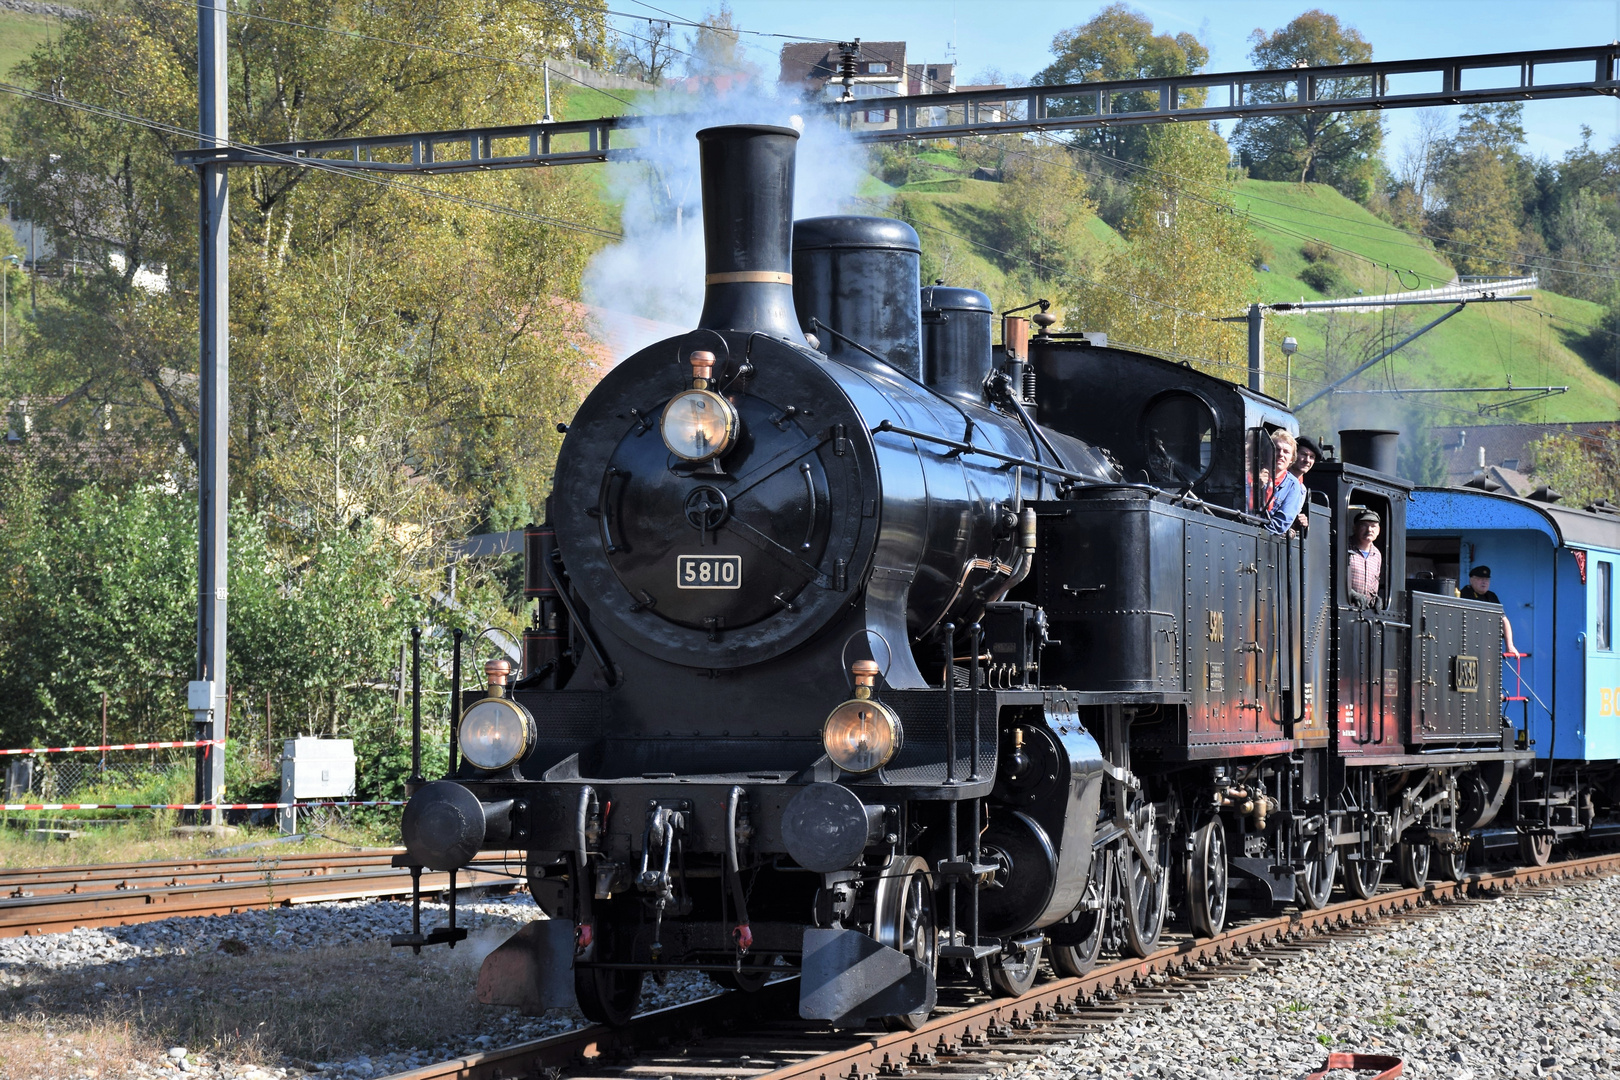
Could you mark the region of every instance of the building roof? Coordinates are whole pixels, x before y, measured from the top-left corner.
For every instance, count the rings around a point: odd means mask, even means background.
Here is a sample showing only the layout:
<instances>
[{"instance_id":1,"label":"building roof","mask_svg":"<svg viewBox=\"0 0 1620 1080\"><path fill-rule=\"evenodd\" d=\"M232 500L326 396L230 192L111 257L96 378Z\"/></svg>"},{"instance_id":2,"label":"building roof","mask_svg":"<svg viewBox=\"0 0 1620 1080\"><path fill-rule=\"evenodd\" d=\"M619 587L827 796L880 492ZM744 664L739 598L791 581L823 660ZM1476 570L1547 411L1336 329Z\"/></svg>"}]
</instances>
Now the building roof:
<instances>
[{"instance_id":1,"label":"building roof","mask_svg":"<svg viewBox=\"0 0 1620 1080\"><path fill-rule=\"evenodd\" d=\"M1484 469L1498 467L1522 473L1529 469L1529 445L1546 436L1570 434L1588 438L1614 439L1620 434L1614 421L1589 421L1573 423L1489 425L1474 426L1436 426L1429 429L1433 437L1439 441L1445 456L1448 483L1460 484Z\"/></svg>"},{"instance_id":2,"label":"building roof","mask_svg":"<svg viewBox=\"0 0 1620 1080\"><path fill-rule=\"evenodd\" d=\"M922 63L906 65L907 85L906 93L912 96L951 92L956 89L954 63Z\"/></svg>"},{"instance_id":3,"label":"building roof","mask_svg":"<svg viewBox=\"0 0 1620 1080\"><path fill-rule=\"evenodd\" d=\"M818 93L832 80L838 77L841 56L838 42L796 42L784 46L781 51L779 83L800 85L812 93ZM869 78L899 79L906 74L906 43L902 41L889 42L860 42L857 55L856 78L862 80ZM887 64L888 71L878 76L868 71L868 65L875 63Z\"/></svg>"}]
</instances>

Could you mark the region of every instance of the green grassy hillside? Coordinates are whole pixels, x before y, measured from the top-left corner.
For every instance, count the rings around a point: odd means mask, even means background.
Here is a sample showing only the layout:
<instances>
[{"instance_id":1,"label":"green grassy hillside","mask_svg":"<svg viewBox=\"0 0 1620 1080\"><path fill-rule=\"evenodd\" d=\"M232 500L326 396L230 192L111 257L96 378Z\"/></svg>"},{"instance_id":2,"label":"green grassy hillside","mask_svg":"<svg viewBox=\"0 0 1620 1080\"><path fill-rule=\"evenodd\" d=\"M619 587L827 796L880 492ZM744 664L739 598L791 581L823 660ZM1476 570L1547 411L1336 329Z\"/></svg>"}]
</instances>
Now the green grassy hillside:
<instances>
[{"instance_id":1,"label":"green grassy hillside","mask_svg":"<svg viewBox=\"0 0 1620 1080\"><path fill-rule=\"evenodd\" d=\"M1571 388L1563 395L1481 415L1480 407L1524 396L1505 392L1432 395L1345 394L1312 406L1303 417L1307 427L1325 429L1348 423L1558 422L1615 418L1620 411L1620 353L1589 332L1602 314L1599 305L1539 291L1527 303L1475 305L1452 317L1344 387L1349 390L1560 385ZM1329 187L1245 180L1237 186L1237 205L1248 216L1260 253L1253 284L1256 298L1267 303L1374 295L1430 288L1452 282L1456 272L1429 241L1396 228ZM935 151L916 155L898 187L871 180L861 194L873 207L904 215L918 226L925 248L925 273L987 292L998 307L1025 302L1032 287L1015 260L998 253L1012 246L999 206L999 184L970 178L972 167L954 154ZM1439 305L1366 313L1268 315L1268 391L1284 396L1287 367L1279 346L1286 335L1297 339L1292 400L1298 400L1450 309ZM1093 267L1126 242L1099 218L1086 220L1081 258Z\"/></svg>"},{"instance_id":2,"label":"green grassy hillside","mask_svg":"<svg viewBox=\"0 0 1620 1080\"><path fill-rule=\"evenodd\" d=\"M1588 329L1603 313L1596 304L1538 290L1530 302L1476 305L1459 313L1346 386L1347 390L1488 386L1568 385L1568 393L1481 417L1479 406L1523 396L1509 393L1406 396L1353 394L1340 396L1331 417L1321 403L1304 416L1308 426L1415 415L1431 423L1558 422L1614 418L1620 411L1620 372L1607 346L1597 345ZM1429 241L1400 231L1328 187L1247 180L1238 186L1238 203L1249 215L1265 268L1255 276L1258 298L1266 302L1313 300L1429 288L1449 282L1455 273ZM1284 370L1278 344L1289 334L1300 343L1294 363L1295 401L1450 309L1437 304L1376 313L1273 315L1268 318L1268 363L1274 372ZM1267 388L1281 394L1280 379Z\"/></svg>"},{"instance_id":3,"label":"green grassy hillside","mask_svg":"<svg viewBox=\"0 0 1620 1080\"><path fill-rule=\"evenodd\" d=\"M861 188L860 196L869 203L869 212L900 213L914 223L924 244L924 274L944 279L949 285L979 289L988 294L998 308L1025 304L1039 294L1016 257L1008 253L1017 243L1001 210L1001 186L996 182L972 178L973 165L950 151L926 151L915 156L904 183L896 187L874 178ZM1081 224L1078 257L1087 264L1096 264L1125 243L1116 232L1100 219L1092 215Z\"/></svg>"},{"instance_id":4,"label":"green grassy hillside","mask_svg":"<svg viewBox=\"0 0 1620 1080\"><path fill-rule=\"evenodd\" d=\"M11 81L10 73L13 67L28 56L37 45L46 40L58 25L57 20L48 17L0 9L0 80Z\"/></svg>"}]
</instances>

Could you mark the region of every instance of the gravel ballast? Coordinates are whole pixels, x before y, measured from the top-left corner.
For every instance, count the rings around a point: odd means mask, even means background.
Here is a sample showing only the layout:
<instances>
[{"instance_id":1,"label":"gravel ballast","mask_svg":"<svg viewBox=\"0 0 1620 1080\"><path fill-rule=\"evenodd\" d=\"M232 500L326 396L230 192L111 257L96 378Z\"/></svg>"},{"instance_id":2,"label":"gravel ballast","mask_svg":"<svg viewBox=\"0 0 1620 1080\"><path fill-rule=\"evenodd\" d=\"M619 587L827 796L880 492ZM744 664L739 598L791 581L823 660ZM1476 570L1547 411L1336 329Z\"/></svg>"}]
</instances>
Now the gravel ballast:
<instances>
[{"instance_id":1,"label":"gravel ballast","mask_svg":"<svg viewBox=\"0 0 1620 1080\"><path fill-rule=\"evenodd\" d=\"M1405 1059L1405 1076L1471 1080L1528 1077L1614 1077L1620 1068L1620 877L1537 895L1483 902L1437 917L1399 923L1279 961L1256 960L1253 974L1187 997L1161 1012L1146 1012L998 1074L1011 1080L1063 1080L1244 1077L1259 1080L1297 1080L1322 1065L1330 1051L1387 1054Z\"/></svg>"},{"instance_id":2,"label":"gravel ballast","mask_svg":"<svg viewBox=\"0 0 1620 1080\"><path fill-rule=\"evenodd\" d=\"M1023 1080L1256 1077L1299 1080L1335 1050L1393 1054L1406 1059L1406 1076L1469 1079L1620 1075L1620 918L1620 877L1567 887L1555 893L1476 903L1438 917L1380 926L1301 955L1255 961L1252 974L1185 997L1164 1011L1140 1013L998 1074ZM145 982L171 997L188 993L164 975L212 957L302 965L326 958L365 995L391 993L387 980L428 972L416 960L437 962L443 992L470 999L480 959L523 923L542 916L525 893L459 904L458 919L473 935L451 955L441 947L416 958L376 943L409 928L410 905L386 901L352 901L0 940L0 1005L9 1000L12 1021L29 1016L54 1032L69 1026L58 1005ZM576 1012L555 1011L539 1018L476 1005L467 1025L392 1052L342 1053L327 1061L284 1058L273 1066L217 1060L207 1049L164 1044L121 1069L105 1062L94 1074L64 1052L62 1078L209 1076L227 1080L266 1080L310 1076L363 1080L568 1030L583 1022ZM714 984L701 975L676 975L661 986L648 979L643 1007L658 1008L715 992ZM442 905L423 904L424 927L444 922ZM243 994L285 992L261 987Z\"/></svg>"},{"instance_id":3,"label":"gravel ballast","mask_svg":"<svg viewBox=\"0 0 1620 1080\"><path fill-rule=\"evenodd\" d=\"M376 944L411 928L411 904L383 899L315 903L222 916L179 917L122 927L84 928L57 934L0 939L0 988L10 987L23 1011L49 1016L49 1003L28 986L44 973L82 978L85 995L105 994L114 974L164 986L165 969L210 956L286 955L317 950L327 954ZM167 1047L151 1059L137 1062L122 1075L145 1077L191 1074L237 1080L306 1076L363 1080L570 1030L586 1022L576 1010L554 1010L541 1017L526 1017L507 1009L479 1007L477 1025L427 1045L321 1061L291 1060L282 1068L239 1067L186 1047ZM460 899L456 921L471 934L452 954L441 945L424 951L424 959L456 964L454 992L469 998L481 959L525 923L545 916L525 891L507 895ZM660 985L650 978L644 983L643 1009L652 1010L713 994L718 989L705 975L676 973ZM423 901L422 924L425 931L448 921L446 905ZM185 995L193 991L169 987L156 992ZM389 959L406 960L409 951L397 949ZM121 1074L102 1070L102 1080Z\"/></svg>"}]
</instances>

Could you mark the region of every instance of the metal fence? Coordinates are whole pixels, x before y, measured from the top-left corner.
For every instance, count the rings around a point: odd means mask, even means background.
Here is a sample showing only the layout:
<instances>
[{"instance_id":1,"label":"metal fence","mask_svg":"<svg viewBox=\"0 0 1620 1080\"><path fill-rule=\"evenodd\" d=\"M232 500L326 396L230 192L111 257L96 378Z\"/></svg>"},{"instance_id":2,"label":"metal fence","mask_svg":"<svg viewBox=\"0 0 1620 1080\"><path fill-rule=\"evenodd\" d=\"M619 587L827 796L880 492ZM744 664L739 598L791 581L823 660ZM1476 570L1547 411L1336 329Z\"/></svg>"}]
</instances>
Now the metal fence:
<instances>
[{"instance_id":1,"label":"metal fence","mask_svg":"<svg viewBox=\"0 0 1620 1080\"><path fill-rule=\"evenodd\" d=\"M100 754L33 756L0 760L3 769L5 802L168 802L175 796L191 797L195 749L168 749L164 750L110 751Z\"/></svg>"}]
</instances>

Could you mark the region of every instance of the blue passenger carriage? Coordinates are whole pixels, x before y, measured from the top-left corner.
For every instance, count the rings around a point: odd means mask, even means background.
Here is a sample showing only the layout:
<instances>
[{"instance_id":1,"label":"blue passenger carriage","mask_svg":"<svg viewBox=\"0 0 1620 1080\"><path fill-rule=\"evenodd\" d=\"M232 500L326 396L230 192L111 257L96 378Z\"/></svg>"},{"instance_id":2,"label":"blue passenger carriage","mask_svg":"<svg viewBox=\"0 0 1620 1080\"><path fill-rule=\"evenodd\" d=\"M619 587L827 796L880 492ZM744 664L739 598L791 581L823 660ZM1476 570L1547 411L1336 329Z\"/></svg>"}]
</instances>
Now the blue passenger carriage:
<instances>
[{"instance_id":1,"label":"blue passenger carriage","mask_svg":"<svg viewBox=\"0 0 1620 1080\"><path fill-rule=\"evenodd\" d=\"M1614 622L1616 568L1620 565L1620 516L1601 508L1575 509L1543 500L1469 488L1418 488L1408 511L1408 569L1415 576L1429 575L1441 587L1466 582L1470 569L1488 565L1519 655L1503 658L1504 722L1518 729L1520 741L1535 753L1535 772L1516 785L1518 824L1543 826L1528 833L1527 854L1544 857L1554 840L1591 830L1598 817L1620 800L1620 648Z\"/></svg>"}]
</instances>

